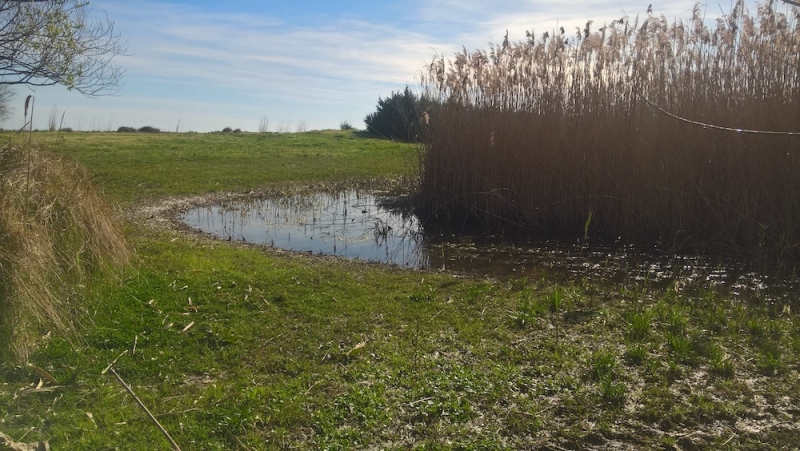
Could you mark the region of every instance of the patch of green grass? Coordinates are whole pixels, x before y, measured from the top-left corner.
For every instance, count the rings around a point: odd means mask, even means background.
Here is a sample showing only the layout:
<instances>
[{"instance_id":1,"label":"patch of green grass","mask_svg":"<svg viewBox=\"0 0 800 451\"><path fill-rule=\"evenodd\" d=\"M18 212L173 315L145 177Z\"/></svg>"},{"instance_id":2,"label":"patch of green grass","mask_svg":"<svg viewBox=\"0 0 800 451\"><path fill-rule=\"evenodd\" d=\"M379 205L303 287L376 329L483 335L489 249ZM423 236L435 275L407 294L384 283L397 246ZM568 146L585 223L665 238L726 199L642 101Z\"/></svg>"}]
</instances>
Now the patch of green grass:
<instances>
[{"instance_id":1,"label":"patch of green grass","mask_svg":"<svg viewBox=\"0 0 800 451\"><path fill-rule=\"evenodd\" d=\"M785 369L786 363L779 343L775 341L764 341L759 347L760 353L758 357L758 364L764 374L772 376L777 376Z\"/></svg>"},{"instance_id":2,"label":"patch of green grass","mask_svg":"<svg viewBox=\"0 0 800 451\"><path fill-rule=\"evenodd\" d=\"M671 334L678 336L685 335L688 323L687 313L683 311L680 307L672 306L667 311L663 320L666 324L666 330Z\"/></svg>"},{"instance_id":3,"label":"patch of green grass","mask_svg":"<svg viewBox=\"0 0 800 451\"><path fill-rule=\"evenodd\" d=\"M600 382L600 389L601 399L605 402L610 404L611 406L618 407L624 403L627 393L627 387L625 383L610 377L605 377Z\"/></svg>"},{"instance_id":4,"label":"patch of green grass","mask_svg":"<svg viewBox=\"0 0 800 451\"><path fill-rule=\"evenodd\" d=\"M615 376L615 372L618 364L616 357L613 353L606 351L596 351L591 357L589 364L589 375L594 380L600 380Z\"/></svg>"},{"instance_id":5,"label":"patch of green grass","mask_svg":"<svg viewBox=\"0 0 800 451\"><path fill-rule=\"evenodd\" d=\"M434 297L432 293L428 292L417 291L409 295L408 298L412 303L432 302L434 301Z\"/></svg>"},{"instance_id":6,"label":"patch of green grass","mask_svg":"<svg viewBox=\"0 0 800 451\"><path fill-rule=\"evenodd\" d=\"M640 365L646 361L647 357L647 351L645 347L638 343L637 343L628 348L625 356L627 360L636 365Z\"/></svg>"},{"instance_id":7,"label":"patch of green grass","mask_svg":"<svg viewBox=\"0 0 800 451\"><path fill-rule=\"evenodd\" d=\"M631 341L640 342L644 340L649 336L651 327L651 316L646 312L635 312L628 314L626 319L628 324L627 336Z\"/></svg>"},{"instance_id":8,"label":"patch of green grass","mask_svg":"<svg viewBox=\"0 0 800 451\"><path fill-rule=\"evenodd\" d=\"M255 188L277 184L330 181L369 177L395 177L409 174L416 151L415 145L368 138L353 130L337 131L330 130L301 133L267 134L245 133L235 134L163 133L155 134L79 133L61 134L56 145L55 135L42 133L35 136L42 144L85 165L112 198L119 202L126 203L167 196L200 194L221 191L248 191Z\"/></svg>"},{"instance_id":9,"label":"patch of green grass","mask_svg":"<svg viewBox=\"0 0 800 451\"><path fill-rule=\"evenodd\" d=\"M707 302L706 307L698 310L703 327L713 333L720 333L724 331L728 328L728 319L726 307L713 299L713 297L708 296L701 302Z\"/></svg>"},{"instance_id":10,"label":"patch of green grass","mask_svg":"<svg viewBox=\"0 0 800 451\"><path fill-rule=\"evenodd\" d=\"M723 378L727 379L731 379L735 377L735 367L733 363L730 359L722 359L720 360L715 360L711 362L712 373Z\"/></svg>"},{"instance_id":11,"label":"patch of green grass","mask_svg":"<svg viewBox=\"0 0 800 451\"><path fill-rule=\"evenodd\" d=\"M559 313L561 310L564 303L564 293L562 287L554 287L548 299L549 303L549 309L551 313Z\"/></svg>"},{"instance_id":12,"label":"patch of green grass","mask_svg":"<svg viewBox=\"0 0 800 451\"><path fill-rule=\"evenodd\" d=\"M519 305L512 313L512 319L517 327L522 328L530 325L539 317L548 311L548 309L545 304L538 299L533 299L533 294L529 291L523 291Z\"/></svg>"},{"instance_id":13,"label":"patch of green grass","mask_svg":"<svg viewBox=\"0 0 800 451\"><path fill-rule=\"evenodd\" d=\"M686 336L676 334L668 332L665 336L666 342L671 352L672 357L678 362L683 363L688 363L692 361L694 357L692 343Z\"/></svg>"},{"instance_id":14,"label":"patch of green grass","mask_svg":"<svg viewBox=\"0 0 800 451\"><path fill-rule=\"evenodd\" d=\"M706 353L711 369L711 373L719 377L726 379L732 379L735 375L735 368L733 362L721 347L715 343L709 343L706 347Z\"/></svg>"},{"instance_id":15,"label":"patch of green grass","mask_svg":"<svg viewBox=\"0 0 800 451\"><path fill-rule=\"evenodd\" d=\"M29 362L53 376L55 384L30 367L0 362L0 431L30 441L49 439L54 449L169 449L169 445L112 375L101 372L111 363L184 449L236 450L239 441L251 449L482 449L593 448L610 439L624 447L655 448L671 438L682 447L688 434L698 447L717 448L736 432L729 446L744 449L793 447L797 435L787 429L756 435L738 434L736 418L748 418L760 428L783 424L799 402L797 322L793 315L738 301L723 294L668 292L633 284L599 285L478 279L436 272L409 271L358 262L292 254L158 230L129 221L128 237L137 254L134 266L121 276L88 278L85 287L73 286L82 325L80 340L68 341L55 334L44 340ZM185 157L189 175L212 174L218 164L231 179L219 178L219 190L238 190L278 183L308 183L330 176L326 164L354 163L347 171L354 176L401 175L405 169L394 166L413 148L391 151L393 144L338 132L290 136L184 135L75 134L64 152L92 166L95 175L118 200L134 205L160 196L213 191L215 184L145 170L149 159L164 165ZM202 147L204 143L231 161L227 164ZM325 149L341 153L328 162ZM718 430L719 435L692 432ZM245 167L239 175L233 162ZM767 410L756 399L767 399ZM725 327L713 327L723 317Z\"/></svg>"},{"instance_id":16,"label":"patch of green grass","mask_svg":"<svg viewBox=\"0 0 800 451\"><path fill-rule=\"evenodd\" d=\"M753 340L757 342L763 340L767 335L767 321L762 318L755 317L749 319L747 323L747 329L749 333Z\"/></svg>"}]
</instances>

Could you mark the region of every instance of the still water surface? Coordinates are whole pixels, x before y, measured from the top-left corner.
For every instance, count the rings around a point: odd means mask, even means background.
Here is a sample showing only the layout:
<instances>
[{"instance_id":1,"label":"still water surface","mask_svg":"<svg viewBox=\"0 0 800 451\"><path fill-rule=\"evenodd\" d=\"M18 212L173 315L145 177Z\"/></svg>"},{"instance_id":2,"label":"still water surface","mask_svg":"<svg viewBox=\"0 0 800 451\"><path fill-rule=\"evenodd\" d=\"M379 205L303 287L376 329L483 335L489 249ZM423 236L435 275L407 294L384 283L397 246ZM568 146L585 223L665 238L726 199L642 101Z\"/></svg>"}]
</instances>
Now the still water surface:
<instances>
[{"instance_id":1,"label":"still water surface","mask_svg":"<svg viewBox=\"0 0 800 451\"><path fill-rule=\"evenodd\" d=\"M193 209L183 214L182 219L189 226L225 239L248 242L290 250L380 262L417 269L430 268L484 275L527 277L534 280L543 277L559 280L589 280L595 283L637 283L663 287L675 285L683 289L718 288L734 296L798 304L799 281L794 272L772 268L754 268L735 260L713 261L708 257L658 254L639 247L610 243L519 239L429 234L412 213L394 207L396 199L368 192L347 191L336 194L322 193L274 199L246 200Z\"/></svg>"}]
</instances>

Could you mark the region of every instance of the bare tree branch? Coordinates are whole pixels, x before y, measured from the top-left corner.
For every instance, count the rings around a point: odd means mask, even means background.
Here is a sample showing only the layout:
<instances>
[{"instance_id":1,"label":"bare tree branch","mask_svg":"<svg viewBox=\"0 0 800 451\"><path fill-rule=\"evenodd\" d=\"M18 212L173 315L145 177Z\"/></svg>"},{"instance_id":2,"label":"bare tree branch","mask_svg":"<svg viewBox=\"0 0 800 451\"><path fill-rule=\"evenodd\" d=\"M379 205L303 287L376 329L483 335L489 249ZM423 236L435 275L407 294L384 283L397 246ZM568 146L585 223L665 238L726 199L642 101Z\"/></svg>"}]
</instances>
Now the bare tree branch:
<instances>
[{"instance_id":1,"label":"bare tree branch","mask_svg":"<svg viewBox=\"0 0 800 451\"><path fill-rule=\"evenodd\" d=\"M125 47L120 41L120 36L114 27L114 22L106 16L101 19L91 17L88 2L76 0L40 0L28 1L0 0L0 85L26 84L36 86L60 84L89 96L113 94L118 90L123 70L113 61L116 56L124 53Z\"/></svg>"},{"instance_id":2,"label":"bare tree branch","mask_svg":"<svg viewBox=\"0 0 800 451\"><path fill-rule=\"evenodd\" d=\"M4 85L0 85L0 121L7 119L11 113L11 107L10 109L11 99L14 97L14 93L10 90L8 86Z\"/></svg>"}]
</instances>

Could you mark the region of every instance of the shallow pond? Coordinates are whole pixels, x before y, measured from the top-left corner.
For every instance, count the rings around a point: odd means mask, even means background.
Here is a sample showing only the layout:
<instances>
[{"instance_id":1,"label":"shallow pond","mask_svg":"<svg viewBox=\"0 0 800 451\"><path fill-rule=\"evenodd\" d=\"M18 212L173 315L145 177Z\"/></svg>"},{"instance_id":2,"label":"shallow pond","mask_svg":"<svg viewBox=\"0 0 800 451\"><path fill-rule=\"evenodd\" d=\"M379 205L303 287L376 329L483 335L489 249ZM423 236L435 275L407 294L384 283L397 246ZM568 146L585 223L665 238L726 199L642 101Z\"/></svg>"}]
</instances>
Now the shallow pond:
<instances>
[{"instance_id":1,"label":"shallow pond","mask_svg":"<svg viewBox=\"0 0 800 451\"><path fill-rule=\"evenodd\" d=\"M182 214L182 220L191 227L229 240L242 241L290 250L380 262L418 269L439 269L483 275L508 275L535 280L544 277L560 280L589 280L596 283L634 283L660 287L675 285L683 289L719 288L735 296L797 304L799 282L794 273L776 268L754 268L735 260L715 261L705 257L657 254L638 247L618 244L575 241L541 241L495 237L477 237L429 234L413 214L396 207L396 199L372 193L348 191L336 194L320 193L282 198L235 201L213 206L196 208Z\"/></svg>"}]
</instances>

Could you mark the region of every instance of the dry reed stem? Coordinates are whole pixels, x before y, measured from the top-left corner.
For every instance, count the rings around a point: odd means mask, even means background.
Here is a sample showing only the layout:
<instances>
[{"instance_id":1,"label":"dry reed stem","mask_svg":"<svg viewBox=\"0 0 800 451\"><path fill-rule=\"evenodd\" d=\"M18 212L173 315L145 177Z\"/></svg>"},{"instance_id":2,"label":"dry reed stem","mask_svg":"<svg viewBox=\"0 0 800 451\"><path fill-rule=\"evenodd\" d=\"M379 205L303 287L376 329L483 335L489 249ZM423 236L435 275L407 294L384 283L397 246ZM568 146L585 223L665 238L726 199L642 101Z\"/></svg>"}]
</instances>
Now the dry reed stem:
<instances>
[{"instance_id":1,"label":"dry reed stem","mask_svg":"<svg viewBox=\"0 0 800 451\"><path fill-rule=\"evenodd\" d=\"M109 370L126 390L136 401L138 404L145 412L149 418L157 427L169 442L175 451L180 451L180 448L168 432L160 423L157 419L135 393L132 389L118 374L112 367Z\"/></svg>"},{"instance_id":2,"label":"dry reed stem","mask_svg":"<svg viewBox=\"0 0 800 451\"><path fill-rule=\"evenodd\" d=\"M89 181L90 177L83 168L33 148L26 148L13 143L0 152L0 308L3 314L0 320L1 340L8 343L13 356L25 360L35 341L46 330L53 329L67 336L75 327L75 296L70 286L82 282L93 270L108 266L118 267L127 263L130 254L121 231L121 226L109 204Z\"/></svg>"}]
</instances>

